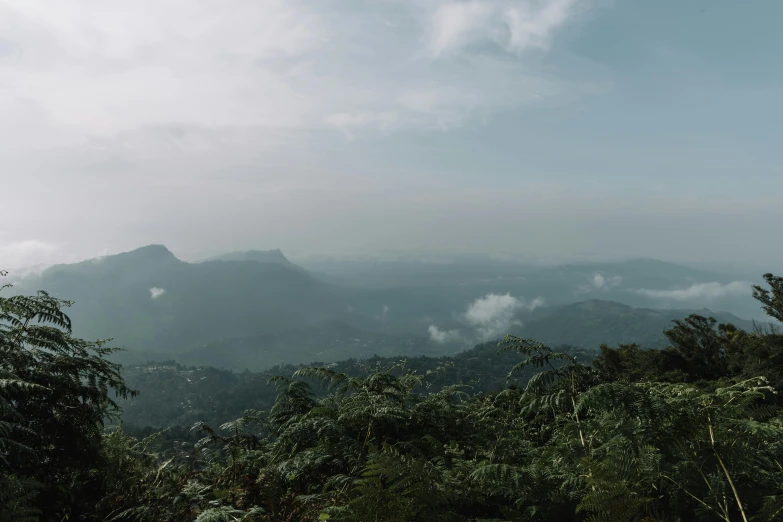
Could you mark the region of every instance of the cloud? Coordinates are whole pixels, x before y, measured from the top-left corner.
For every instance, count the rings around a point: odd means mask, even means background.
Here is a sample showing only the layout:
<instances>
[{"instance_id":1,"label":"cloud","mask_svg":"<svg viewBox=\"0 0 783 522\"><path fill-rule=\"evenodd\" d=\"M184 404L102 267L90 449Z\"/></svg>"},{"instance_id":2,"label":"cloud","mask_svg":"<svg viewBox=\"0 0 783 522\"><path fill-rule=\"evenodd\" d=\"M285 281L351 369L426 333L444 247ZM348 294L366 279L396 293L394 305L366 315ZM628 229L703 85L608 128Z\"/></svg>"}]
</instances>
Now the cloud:
<instances>
[{"instance_id":1,"label":"cloud","mask_svg":"<svg viewBox=\"0 0 783 522\"><path fill-rule=\"evenodd\" d=\"M467 323L474 328L480 340L488 340L499 337L507 332L512 325L522 325L516 318L517 312L524 309L531 311L543 305L543 299L539 297L529 303L508 294L489 294L476 300L468 306L465 316Z\"/></svg>"},{"instance_id":2,"label":"cloud","mask_svg":"<svg viewBox=\"0 0 783 522\"><path fill-rule=\"evenodd\" d=\"M60 248L56 245L42 241L34 240L25 240L23 241L9 243L4 245L0 244L0 269L17 271L24 268L28 269L34 267L46 266L56 263L61 257L61 253Z\"/></svg>"},{"instance_id":3,"label":"cloud","mask_svg":"<svg viewBox=\"0 0 783 522\"><path fill-rule=\"evenodd\" d=\"M589 279L589 284L581 286L578 290L582 293L587 293L595 290L606 291L612 288L618 287L622 284L623 278L620 276L612 276L608 277L600 273L594 273Z\"/></svg>"},{"instance_id":4,"label":"cloud","mask_svg":"<svg viewBox=\"0 0 783 522\"><path fill-rule=\"evenodd\" d=\"M751 283L739 281L736 281L724 284L717 282L697 283L685 288L665 290L645 289L635 289L634 292L654 299L682 301L708 300L734 296L750 295L750 291Z\"/></svg>"},{"instance_id":5,"label":"cloud","mask_svg":"<svg viewBox=\"0 0 783 522\"><path fill-rule=\"evenodd\" d=\"M166 293L166 290L162 288L157 287L153 287L149 289L151 299L156 299Z\"/></svg>"},{"instance_id":6,"label":"cloud","mask_svg":"<svg viewBox=\"0 0 783 522\"><path fill-rule=\"evenodd\" d=\"M442 330L433 324L428 327L428 331L431 341L441 344L455 342L462 340L462 333L458 330Z\"/></svg>"},{"instance_id":7,"label":"cloud","mask_svg":"<svg viewBox=\"0 0 783 522\"><path fill-rule=\"evenodd\" d=\"M532 48L546 50L550 47L554 31L563 25L573 16L578 0L554 0L541 3L525 2L516 7L508 8L505 12L505 18L509 28L510 35L507 45L509 51L520 52Z\"/></svg>"},{"instance_id":8,"label":"cloud","mask_svg":"<svg viewBox=\"0 0 783 522\"><path fill-rule=\"evenodd\" d=\"M382 321L386 321L388 318L388 316L390 309L388 305L384 305L380 314L376 316L376 319Z\"/></svg>"},{"instance_id":9,"label":"cloud","mask_svg":"<svg viewBox=\"0 0 783 522\"><path fill-rule=\"evenodd\" d=\"M139 129L176 125L231 129L306 129L334 127L351 137L356 129L451 128L473 117L541 101L541 92L557 98L565 87L533 59L521 60L519 54L529 49L548 50L558 29L575 16L574 2L562 0L401 1L396 3L304 0L201 0L141 0L117 6L88 0L73 0L53 9L47 0L11 0L0 5L0 32L4 39L0 56L0 123L0 135L18 145L36 148L46 145L83 147L95 139ZM470 49L470 45L485 41L497 43L492 53Z\"/></svg>"},{"instance_id":10,"label":"cloud","mask_svg":"<svg viewBox=\"0 0 783 522\"><path fill-rule=\"evenodd\" d=\"M393 129L398 122L398 114L395 112L374 113L360 112L355 114L347 113L340 113L332 114L326 117L325 121L339 130L350 140L354 140L354 130L362 128L371 127L379 129L384 131Z\"/></svg>"},{"instance_id":11,"label":"cloud","mask_svg":"<svg viewBox=\"0 0 783 522\"><path fill-rule=\"evenodd\" d=\"M524 305L525 309L531 312L543 306L544 306L545 302L544 297L539 296L535 298L530 302Z\"/></svg>"},{"instance_id":12,"label":"cloud","mask_svg":"<svg viewBox=\"0 0 783 522\"><path fill-rule=\"evenodd\" d=\"M3 189L16 195L0 205L0 222L11 223L25 214L16 240L32 237L77 248L80 260L107 246L114 253L157 240L184 252L207 240L228 248L252 236L248 223L271 219L287 225L267 228L263 240L274 244L307 245L309 253L334 247L333 253L388 248L384 235L421 230L422 213L437 218L443 204L477 207L476 194L455 183L434 182L453 168L436 164L452 160L450 155L434 154L432 163L394 152L394 145L359 150L341 142L397 134L441 133L464 127L483 127L497 115L564 104L591 93L596 71L566 71L546 62L542 53L520 53L508 47L511 30L503 20L508 9L544 5L556 0L481 0L491 17L470 32L469 45L461 44L461 31L436 58L430 48L439 9L458 3L453 0L400 0L373 2L302 0L139 0L118 5L90 0L71 0L54 8L45 0L8 0L0 4L0 162L8 172L18 172ZM386 230L359 238L348 232L356 214ZM440 195L434 205L412 201L430 193ZM551 51L557 50L559 28L549 30ZM27 215L32 199L49 212ZM429 237L405 250L414 251L435 244ZM515 188L502 192L532 198L531 191ZM179 210L173 215L165 204L176 196ZM463 241L449 232L436 242ZM491 35L499 28L510 33L505 37ZM293 210L311 204L312 213ZM345 242L326 241L344 234Z\"/></svg>"},{"instance_id":13,"label":"cloud","mask_svg":"<svg viewBox=\"0 0 783 522\"><path fill-rule=\"evenodd\" d=\"M449 2L441 4L435 11L432 20L430 39L430 51L433 57L437 58L447 53L461 50L469 45L485 41L491 42L510 52L519 54L531 49L547 50L551 44L554 31L566 23L573 14L577 0L521 1L508 1L496 0L486 1L474 0L465 2Z\"/></svg>"},{"instance_id":14,"label":"cloud","mask_svg":"<svg viewBox=\"0 0 783 522\"><path fill-rule=\"evenodd\" d=\"M428 328L430 339L435 342L442 343L461 341L467 343L483 342L501 337L507 333L512 326L523 326L516 316L521 310L532 311L544 304L544 299L540 296L528 302L523 298L512 297L510 293L502 294L490 293L477 299L468 305L467 310L459 316L459 321L466 327L462 330L458 329L444 330L432 323Z\"/></svg>"},{"instance_id":15,"label":"cloud","mask_svg":"<svg viewBox=\"0 0 783 522\"><path fill-rule=\"evenodd\" d=\"M457 49L471 42L491 35L487 34L494 10L490 3L475 0L468 2L451 2L443 4L435 11L432 22L430 48L432 55L437 58L445 51Z\"/></svg>"}]
</instances>

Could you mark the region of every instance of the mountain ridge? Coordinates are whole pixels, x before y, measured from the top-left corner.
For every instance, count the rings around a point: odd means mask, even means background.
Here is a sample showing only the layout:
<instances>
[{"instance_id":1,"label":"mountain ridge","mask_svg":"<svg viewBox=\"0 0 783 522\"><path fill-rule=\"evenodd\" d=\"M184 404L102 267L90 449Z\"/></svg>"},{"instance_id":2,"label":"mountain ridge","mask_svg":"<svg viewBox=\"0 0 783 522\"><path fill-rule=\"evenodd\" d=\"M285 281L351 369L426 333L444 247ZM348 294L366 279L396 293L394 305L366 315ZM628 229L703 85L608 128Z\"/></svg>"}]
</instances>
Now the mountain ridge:
<instances>
[{"instance_id":1,"label":"mountain ridge","mask_svg":"<svg viewBox=\"0 0 783 522\"><path fill-rule=\"evenodd\" d=\"M277 263L293 265L290 260L286 257L280 249L273 249L271 250L253 250L230 252L207 258L199 262L230 261L251 261L258 262Z\"/></svg>"},{"instance_id":2,"label":"mountain ridge","mask_svg":"<svg viewBox=\"0 0 783 522\"><path fill-rule=\"evenodd\" d=\"M114 345L129 348L128 357L178 354L190 364L202 363L259 369L271 362L298 362L326 353L331 358L365 357L375 349L386 355L395 355L383 339L399 346L400 352L413 355L461 349L465 338L437 346L429 336L429 326L435 324L444 329L466 329L464 310L487 295L545 296L552 305L529 312L516 310L508 325L524 322L524 329L509 325L510 330L552 345L566 344L595 349L601 344L636 343L646 347L660 347L665 341L662 331L675 319L684 319L690 312L713 316L746 329L753 324L730 314L697 308L665 309L645 307L616 299L632 293L595 288L591 294L604 299L584 299L585 295L574 291L586 283L596 267L557 267L524 274L504 264L502 272L487 272L491 267L472 266L462 272L433 266L421 277L421 284L377 289L349 285L329 280L290 262L279 249L227 253L201 262L183 262L163 245L149 245L137 249L68 265L56 265L12 288L12 292L29 294L44 288L53 296L75 302L69 313L77 326L76 335L87 338L115 337ZM650 279L657 288L683 280L687 266ZM346 325L361 342L332 336L336 322ZM636 279L649 278L644 271L627 270ZM614 275L617 265L613 265L607 279Z\"/></svg>"}]
</instances>

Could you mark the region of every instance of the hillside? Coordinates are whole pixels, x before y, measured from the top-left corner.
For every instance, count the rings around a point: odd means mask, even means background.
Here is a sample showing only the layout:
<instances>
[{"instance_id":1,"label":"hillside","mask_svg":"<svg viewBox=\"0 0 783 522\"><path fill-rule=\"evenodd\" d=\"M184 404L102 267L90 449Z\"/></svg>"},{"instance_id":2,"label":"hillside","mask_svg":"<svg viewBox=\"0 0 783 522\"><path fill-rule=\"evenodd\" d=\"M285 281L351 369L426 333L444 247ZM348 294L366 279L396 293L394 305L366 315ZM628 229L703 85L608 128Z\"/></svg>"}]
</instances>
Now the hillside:
<instances>
[{"instance_id":1,"label":"hillside","mask_svg":"<svg viewBox=\"0 0 783 522\"><path fill-rule=\"evenodd\" d=\"M265 263L276 263L288 266L294 266L279 249L265 251L255 250L226 253L206 259L205 262L214 261L251 261Z\"/></svg>"},{"instance_id":2,"label":"hillside","mask_svg":"<svg viewBox=\"0 0 783 522\"><path fill-rule=\"evenodd\" d=\"M338 321L331 321L320 325L289 331L251 337L239 337L215 340L196 348L175 354L174 359L183 364L211 366L228 369L257 371L281 364L295 364L313 360L332 362L350 358L368 358L374 356L417 355L442 353L446 347L434 343L423 337L384 334L362 330Z\"/></svg>"},{"instance_id":3,"label":"hillside","mask_svg":"<svg viewBox=\"0 0 783 522\"><path fill-rule=\"evenodd\" d=\"M13 289L17 293L31 292L45 287L51 295L70 299L75 303L70 312L77 327L77 335L92 338L113 337L118 345L137 350L171 353L202 345L205 341L230 337L247 337L291 330L346 316L347 304L337 289L316 279L300 269L294 269L284 264L235 261L219 261L188 263L181 261L163 246L149 246L125 253L75 264L53 266L37 277L27 279Z\"/></svg>"},{"instance_id":4,"label":"hillside","mask_svg":"<svg viewBox=\"0 0 783 522\"><path fill-rule=\"evenodd\" d=\"M698 309L705 307L715 310L725 310L740 317L763 319L763 314L751 294L751 283L761 283L761 274L735 273L701 269L653 259L634 259L623 261L576 263L546 266L479 258L455 258L442 260L419 261L363 260L310 260L301 264L305 268L338 277L346 282L376 291L379 295L388 294L387 300L395 299L402 290L417 297L417 302L425 304L432 310L427 314L441 322L459 310L460 304L490 293L509 294L530 299L541 297L551 306L565 305L580 301L595 299L614 301L641 308ZM438 316L439 310L447 313Z\"/></svg>"},{"instance_id":5,"label":"hillside","mask_svg":"<svg viewBox=\"0 0 783 522\"><path fill-rule=\"evenodd\" d=\"M181 434L200 419L215 425L237 418L248 408L269 411L278 393L270 378L277 376L291 376L296 370L312 365L328 365L332 370L356 376L366 376L379 368L390 368L403 364L407 370L423 374L430 372L428 392L436 392L444 387L460 383L470 385L464 390L471 394L497 391L511 384L524 385L537 369L531 368L517 372L511 380L507 379L508 372L520 359L517 354L509 353L498 354L496 341L479 345L455 355L434 357L422 356L393 357L374 356L364 360L349 359L334 361L314 359L307 364L291 364L279 365L260 371L234 372L210 366L189 366L170 361L125 367L124 374L128 385L141 393L123 403L125 427L134 433L144 428L182 427L176 432ZM585 363L589 363L598 352L567 349ZM324 393L324 389L316 386L317 393Z\"/></svg>"},{"instance_id":6,"label":"hillside","mask_svg":"<svg viewBox=\"0 0 783 522\"><path fill-rule=\"evenodd\" d=\"M713 312L709 310L681 309L668 310L662 309L637 308L611 301L589 300L562 306L543 308L535 311L524 331L524 335L551 344L564 344L584 348L596 349L602 344L612 345L634 343L650 348L659 348L666 345L666 339L662 332L671 327L674 320L680 320L692 314L715 318L722 323L731 323L740 328L750 331L754 331L755 323L724 312Z\"/></svg>"},{"instance_id":7,"label":"hillside","mask_svg":"<svg viewBox=\"0 0 783 522\"><path fill-rule=\"evenodd\" d=\"M422 336L382 333L363 330L338 321L332 321L320 325L267 335L218 339L191 349L172 354L172 358L182 364L198 366L213 366L222 369L260 371L279 364L295 364L315 360L329 363L350 358L360 358L427 355L434 356L461 353L466 347L460 343L438 344ZM511 331L528 338L534 338L552 346L566 345L585 350L597 350L602 344L613 345L635 343L645 347L659 348L666 345L665 330L673 326L673 321L695 314L714 317L723 323L730 323L749 331L755 330L756 324L726 313L715 313L708 310L667 310L636 308L610 301L591 300L562 306L540 308L530 315L523 327L513 326Z\"/></svg>"}]
</instances>

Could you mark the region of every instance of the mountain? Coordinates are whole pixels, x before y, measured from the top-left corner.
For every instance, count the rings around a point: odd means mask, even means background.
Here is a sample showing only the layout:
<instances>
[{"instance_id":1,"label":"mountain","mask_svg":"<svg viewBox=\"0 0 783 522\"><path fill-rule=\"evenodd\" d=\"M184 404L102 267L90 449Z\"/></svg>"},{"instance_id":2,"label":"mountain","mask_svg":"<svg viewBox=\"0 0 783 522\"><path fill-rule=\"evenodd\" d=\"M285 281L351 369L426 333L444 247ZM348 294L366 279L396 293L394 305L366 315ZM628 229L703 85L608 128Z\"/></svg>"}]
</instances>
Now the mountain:
<instances>
[{"instance_id":1,"label":"mountain","mask_svg":"<svg viewBox=\"0 0 783 522\"><path fill-rule=\"evenodd\" d=\"M553 345L565 344L594 349L600 345L633 342L650 347L664 344L663 330L693 312L710 315L748 329L753 325L732 315L714 314L696 307L668 309L644 305L624 284L661 289L720 276L652 260L636 260L623 263L527 268L509 263L428 264L408 279L403 275L418 264L398 264L395 277L403 277L405 284L394 286L343 285L330 282L289 261L279 250L239 252L196 263L183 262L163 245L151 245L128 252L68 265L56 265L15 285L14 292L28 294L42 288L57 297L74 301L70 312L77 336L88 338L113 338L116 346L129 348L116 359L124 363L140 363L165 357L195 365L208 365L232 369L263 369L277 364L359 357L452 353L465 348L465 339L455 339L447 345L429 341L429 325L466 331L465 310L488 292L522 297L543 296L550 306L530 312L517 311L509 325L521 320L525 328L510 326L511 331Z\"/></svg>"},{"instance_id":2,"label":"mountain","mask_svg":"<svg viewBox=\"0 0 783 522\"><path fill-rule=\"evenodd\" d=\"M602 344L615 345L623 343L636 343L645 348L661 348L668 343L662 332L671 327L674 320L683 319L692 314L697 314L708 317L715 317L719 323L731 323L740 328L752 331L755 327L754 323L724 312L715 312L705 309L677 309L669 310L631 307L617 302L598 300L589 300L562 306L537 309L531 316L523 331L523 335L551 345L565 344L581 348L596 349Z\"/></svg>"},{"instance_id":3,"label":"mountain","mask_svg":"<svg viewBox=\"0 0 783 522\"><path fill-rule=\"evenodd\" d=\"M293 269L286 264L239 261L212 261L200 263L187 263L178 259L164 246L153 245L129 252L69 265L53 266L36 277L28 278L14 288L16 293L30 293L43 288L54 296L75 301L70 311L78 336L90 338L114 338L115 344L138 350L166 353L176 353L214 339L257 336L311 326L333 319L360 320L359 315L348 316L345 292L316 279L302 269Z\"/></svg>"},{"instance_id":4,"label":"mountain","mask_svg":"<svg viewBox=\"0 0 783 522\"><path fill-rule=\"evenodd\" d=\"M196 366L211 366L223 369L261 371L279 364L297 364L307 361L335 362L342 359L425 355L432 356L457 355L466 347L459 344L437 344L421 336L397 334L393 335L363 330L338 321L334 321L316 326L261 336L218 339L189 350L171 355L178 363ZM508 332L555 346L567 345L581 350L596 350L603 344L614 346L627 343L636 343L645 348L659 348L668 345L663 331L672 328L674 320L681 320L692 314L714 317L721 323L730 323L751 332L757 324L724 312L690 309L669 310L637 308L611 301L589 300L562 306L539 308L528 316L523 327L512 326Z\"/></svg>"},{"instance_id":5,"label":"mountain","mask_svg":"<svg viewBox=\"0 0 783 522\"><path fill-rule=\"evenodd\" d=\"M241 261L245 262L268 263L275 263L300 272L308 274L326 283L346 286L348 282L345 278L337 277L317 271L307 270L292 262L278 249L265 251L255 250L226 253L206 259L201 262Z\"/></svg>"},{"instance_id":6,"label":"mountain","mask_svg":"<svg viewBox=\"0 0 783 522\"><path fill-rule=\"evenodd\" d=\"M210 258L204 261L250 261L264 263L276 263L288 266L294 266L279 249L266 251L254 250L239 252L233 252L224 254Z\"/></svg>"},{"instance_id":7,"label":"mountain","mask_svg":"<svg viewBox=\"0 0 783 522\"><path fill-rule=\"evenodd\" d=\"M488 293L510 294L520 298L532 299L542 296L548 305L564 305L579 301L597 299L620 302L634 307L675 309L708 307L728 311L738 316L761 319L763 315L758 304L752 297L751 285L764 283L761 275L697 268L654 259L633 259L626 261L596 262L544 266L489 259L454 258L434 261L334 260L308 260L302 263L303 268L342 278L344 282L382 293L399 294L401 290L416 294L418 303L426 304L432 310L426 314L439 321L445 321L451 313L463 311L466 304ZM439 315L439 310L446 310L446 315Z\"/></svg>"}]
</instances>

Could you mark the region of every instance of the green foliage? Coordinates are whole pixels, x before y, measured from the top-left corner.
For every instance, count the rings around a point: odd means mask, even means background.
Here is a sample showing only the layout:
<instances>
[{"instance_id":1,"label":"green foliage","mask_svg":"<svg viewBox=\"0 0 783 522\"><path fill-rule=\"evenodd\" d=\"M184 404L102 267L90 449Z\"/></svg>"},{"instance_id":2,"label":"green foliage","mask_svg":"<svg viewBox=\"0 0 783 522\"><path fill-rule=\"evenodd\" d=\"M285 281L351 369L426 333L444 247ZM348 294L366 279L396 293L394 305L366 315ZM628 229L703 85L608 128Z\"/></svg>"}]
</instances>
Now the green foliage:
<instances>
[{"instance_id":1,"label":"green foliage","mask_svg":"<svg viewBox=\"0 0 783 522\"><path fill-rule=\"evenodd\" d=\"M0 480L1 500L0 513L5 512L8 518L30 518L32 512L24 507L36 507L42 520L61 520L64 515L77 516L87 507L83 504L95 479L95 470L100 464L103 424L105 419L116 417L120 411L115 399L128 397L134 393L126 387L119 373L119 366L105 360L105 356L113 352L103 341L89 342L71 336L71 321L62 309L70 304L40 291L36 296L0 297L0 467L4 473Z\"/></svg>"},{"instance_id":2,"label":"green foliage","mask_svg":"<svg viewBox=\"0 0 783 522\"><path fill-rule=\"evenodd\" d=\"M767 289L754 284L753 291L754 298L761 302L766 313L771 317L783 323L783 277L777 276L769 273L764 275L764 279L771 289Z\"/></svg>"},{"instance_id":3,"label":"green foliage","mask_svg":"<svg viewBox=\"0 0 783 522\"><path fill-rule=\"evenodd\" d=\"M238 417L247 409L270 411L279 392L275 384L277 375L290 375L308 366L278 366L263 372L232 372L209 367L188 367L170 361L123 368L123 374L129 386L143 392L123 403L123 421L128 433L144 436L163 428L170 428L166 436L191 441L187 431L198 420L214 427ZM427 377L424 384L415 393L431 393L459 383L467 385L465 392L474 394L500 391L510 385L523 386L538 370L534 367L518 368L509 381L506 376L520 359L514 352L497 353L497 342L480 345L451 357L374 357L363 360L351 359L330 364L314 362L315 366L327 367L333 372L354 377L365 377L373 373L394 367L394 372L412 371ZM586 365L594 358L595 352L577 350L570 347L560 348ZM328 391L328 383L317 379L305 378L315 396L323 397Z\"/></svg>"}]
</instances>

